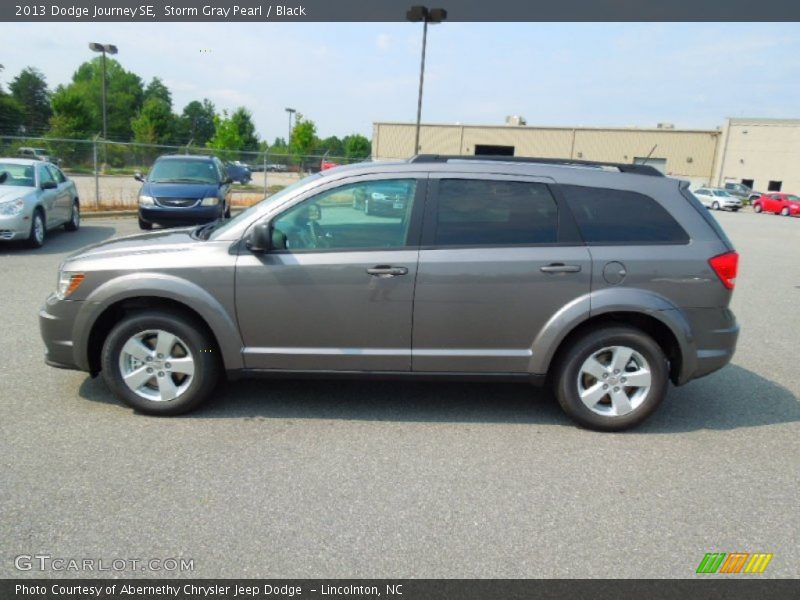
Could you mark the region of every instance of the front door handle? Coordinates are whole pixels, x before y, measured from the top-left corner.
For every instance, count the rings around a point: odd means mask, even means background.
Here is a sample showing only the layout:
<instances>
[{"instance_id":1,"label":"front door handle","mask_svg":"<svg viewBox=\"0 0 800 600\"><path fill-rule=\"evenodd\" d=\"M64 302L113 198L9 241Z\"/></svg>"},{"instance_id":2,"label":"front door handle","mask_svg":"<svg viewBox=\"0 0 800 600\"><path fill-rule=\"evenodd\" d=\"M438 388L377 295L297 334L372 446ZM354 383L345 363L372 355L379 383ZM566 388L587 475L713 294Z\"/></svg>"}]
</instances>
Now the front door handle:
<instances>
[{"instance_id":1,"label":"front door handle","mask_svg":"<svg viewBox=\"0 0 800 600\"><path fill-rule=\"evenodd\" d=\"M387 265L378 265L372 268L369 268L365 271L370 275L385 278L393 277L407 274L409 270L405 267L399 267Z\"/></svg>"},{"instance_id":2,"label":"front door handle","mask_svg":"<svg viewBox=\"0 0 800 600\"><path fill-rule=\"evenodd\" d=\"M581 265L568 265L561 263L554 263L549 265L540 267L540 271L547 273L572 273L581 271Z\"/></svg>"}]
</instances>

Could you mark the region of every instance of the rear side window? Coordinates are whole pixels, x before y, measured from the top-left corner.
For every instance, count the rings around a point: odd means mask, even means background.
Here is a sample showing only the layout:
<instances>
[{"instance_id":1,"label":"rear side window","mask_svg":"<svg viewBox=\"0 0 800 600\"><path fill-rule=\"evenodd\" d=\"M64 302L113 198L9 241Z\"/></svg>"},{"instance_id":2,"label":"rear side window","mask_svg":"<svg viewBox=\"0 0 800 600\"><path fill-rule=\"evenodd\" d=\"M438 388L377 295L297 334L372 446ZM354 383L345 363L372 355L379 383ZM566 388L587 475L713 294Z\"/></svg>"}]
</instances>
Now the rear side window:
<instances>
[{"instance_id":1,"label":"rear side window","mask_svg":"<svg viewBox=\"0 0 800 600\"><path fill-rule=\"evenodd\" d=\"M556 202L545 184L494 180L443 179L439 182L438 201L434 242L437 246L490 245L505 246L556 243L558 226L558 212Z\"/></svg>"},{"instance_id":2,"label":"rear side window","mask_svg":"<svg viewBox=\"0 0 800 600\"><path fill-rule=\"evenodd\" d=\"M629 244L688 243L689 237L685 231L663 207L650 197L636 192L603 188L563 185L562 189L584 239L589 244Z\"/></svg>"}]
</instances>

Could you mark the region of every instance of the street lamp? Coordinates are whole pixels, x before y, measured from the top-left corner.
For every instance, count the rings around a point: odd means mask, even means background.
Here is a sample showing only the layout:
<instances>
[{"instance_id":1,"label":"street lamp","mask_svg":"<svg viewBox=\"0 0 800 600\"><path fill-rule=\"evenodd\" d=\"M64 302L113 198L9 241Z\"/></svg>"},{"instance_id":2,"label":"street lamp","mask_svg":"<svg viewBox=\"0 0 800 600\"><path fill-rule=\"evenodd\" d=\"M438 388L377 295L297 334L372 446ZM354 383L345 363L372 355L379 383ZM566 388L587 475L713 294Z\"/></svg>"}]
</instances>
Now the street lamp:
<instances>
[{"instance_id":1,"label":"street lamp","mask_svg":"<svg viewBox=\"0 0 800 600\"><path fill-rule=\"evenodd\" d=\"M116 55L118 51L117 47L111 44L90 43L89 48L95 52L102 53L102 107L103 129L103 136L104 140L107 139L107 113L106 104L107 100L106 81L106 54Z\"/></svg>"},{"instance_id":2,"label":"street lamp","mask_svg":"<svg viewBox=\"0 0 800 600\"><path fill-rule=\"evenodd\" d=\"M292 116L295 112L296 114L296 109L287 107L285 110L289 115L289 134L287 138L287 144L286 142L287 149L287 153L288 151L290 142L292 127Z\"/></svg>"},{"instance_id":3,"label":"street lamp","mask_svg":"<svg viewBox=\"0 0 800 600\"><path fill-rule=\"evenodd\" d=\"M447 11L442 8L438 8L430 9L424 6L414 6L406 12L407 21L416 22L420 21L424 22L421 61L416 127L414 150L414 154L419 153L419 145L421 114L426 49L427 31L428 23L435 24L443 22L447 17Z\"/></svg>"}]
</instances>

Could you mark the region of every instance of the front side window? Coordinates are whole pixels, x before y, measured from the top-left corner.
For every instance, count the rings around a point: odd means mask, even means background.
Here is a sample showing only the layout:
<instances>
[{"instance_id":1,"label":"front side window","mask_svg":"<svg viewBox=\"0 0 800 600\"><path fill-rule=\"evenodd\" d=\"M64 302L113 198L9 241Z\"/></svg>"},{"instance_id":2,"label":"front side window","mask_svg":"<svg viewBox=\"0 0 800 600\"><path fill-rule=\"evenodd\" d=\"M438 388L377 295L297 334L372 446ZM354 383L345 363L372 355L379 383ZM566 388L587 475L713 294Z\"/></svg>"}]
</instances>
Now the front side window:
<instances>
[{"instance_id":1,"label":"front side window","mask_svg":"<svg viewBox=\"0 0 800 600\"><path fill-rule=\"evenodd\" d=\"M44 166L39 168L39 183L40 187L43 183L50 182L54 182L56 181L51 172Z\"/></svg>"},{"instance_id":2,"label":"front side window","mask_svg":"<svg viewBox=\"0 0 800 600\"><path fill-rule=\"evenodd\" d=\"M60 170L54 166L48 165L47 169L50 173L55 181L59 183L64 183L66 180L66 178Z\"/></svg>"},{"instance_id":3,"label":"front side window","mask_svg":"<svg viewBox=\"0 0 800 600\"><path fill-rule=\"evenodd\" d=\"M434 244L438 246L487 245L507 246L556 243L558 226L558 211L556 202L545 184L538 183L492 180L442 179L439 185Z\"/></svg>"},{"instance_id":4,"label":"front side window","mask_svg":"<svg viewBox=\"0 0 800 600\"><path fill-rule=\"evenodd\" d=\"M397 179L360 182L331 189L309 198L287 210L274 220L272 228L273 247L279 250L300 251L334 249L340 250L406 247L417 182L412 179Z\"/></svg>"},{"instance_id":5,"label":"front side window","mask_svg":"<svg viewBox=\"0 0 800 600\"><path fill-rule=\"evenodd\" d=\"M563 185L562 189L568 204L574 216L584 240L589 244L623 244L640 243L647 244L670 243L688 243L689 236L675 219L657 202L651 197L635 192L623 190L567 185Z\"/></svg>"}]
</instances>

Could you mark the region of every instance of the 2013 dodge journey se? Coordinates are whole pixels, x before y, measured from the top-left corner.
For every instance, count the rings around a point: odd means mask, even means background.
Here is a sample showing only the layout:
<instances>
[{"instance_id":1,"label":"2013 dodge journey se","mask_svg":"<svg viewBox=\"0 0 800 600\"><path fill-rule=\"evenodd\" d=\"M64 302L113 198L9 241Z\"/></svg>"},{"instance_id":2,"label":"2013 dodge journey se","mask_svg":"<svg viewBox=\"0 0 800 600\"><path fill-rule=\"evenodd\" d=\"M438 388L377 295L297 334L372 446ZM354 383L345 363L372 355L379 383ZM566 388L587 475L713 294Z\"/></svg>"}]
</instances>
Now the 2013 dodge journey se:
<instances>
[{"instance_id":1,"label":"2013 dodge journey se","mask_svg":"<svg viewBox=\"0 0 800 600\"><path fill-rule=\"evenodd\" d=\"M39 314L48 365L100 374L121 400L143 413L169 415L191 410L208 398L224 372L232 377L265 375L511 379L551 385L561 406L578 424L599 430L620 430L639 423L659 406L671 381L677 386L721 368L732 358L739 328L729 306L739 259L724 232L682 182L665 177L649 166L529 159L421 155L404 162L360 164L336 168L304 179L233 218L197 227L140 234L90 246L69 257L60 268L57 289ZM405 191L401 211L378 215L353 208L356 199L377 185Z\"/></svg>"}]
</instances>

